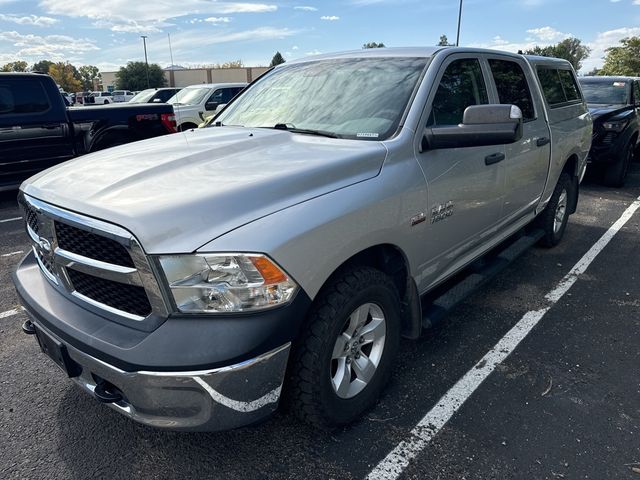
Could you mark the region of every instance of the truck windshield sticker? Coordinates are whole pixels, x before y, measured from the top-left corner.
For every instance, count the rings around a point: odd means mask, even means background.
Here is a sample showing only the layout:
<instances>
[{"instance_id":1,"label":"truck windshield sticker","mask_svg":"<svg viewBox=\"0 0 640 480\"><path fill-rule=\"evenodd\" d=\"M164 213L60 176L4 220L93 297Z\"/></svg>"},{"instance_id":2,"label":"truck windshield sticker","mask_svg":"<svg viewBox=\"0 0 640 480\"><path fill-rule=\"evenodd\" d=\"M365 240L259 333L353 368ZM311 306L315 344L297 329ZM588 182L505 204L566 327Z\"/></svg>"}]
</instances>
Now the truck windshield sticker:
<instances>
[{"instance_id":1,"label":"truck windshield sticker","mask_svg":"<svg viewBox=\"0 0 640 480\"><path fill-rule=\"evenodd\" d=\"M357 135L355 136L362 138L378 138L380 134L376 133L357 133Z\"/></svg>"}]
</instances>

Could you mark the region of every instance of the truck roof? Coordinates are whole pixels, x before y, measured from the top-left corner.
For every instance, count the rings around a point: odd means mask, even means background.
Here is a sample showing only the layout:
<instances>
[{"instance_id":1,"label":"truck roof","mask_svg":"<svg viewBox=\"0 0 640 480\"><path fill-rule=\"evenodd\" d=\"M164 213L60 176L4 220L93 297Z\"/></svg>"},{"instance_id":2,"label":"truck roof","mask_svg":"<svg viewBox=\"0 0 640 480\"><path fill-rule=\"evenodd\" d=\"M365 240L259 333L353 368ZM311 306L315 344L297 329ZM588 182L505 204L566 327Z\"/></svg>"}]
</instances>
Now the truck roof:
<instances>
[{"instance_id":1,"label":"truck roof","mask_svg":"<svg viewBox=\"0 0 640 480\"><path fill-rule=\"evenodd\" d=\"M570 63L565 60L554 58L529 55L523 55L511 52L494 49L475 48L469 47L441 46L433 47L410 47L376 48L355 50L311 56L287 62L287 64L303 63L311 61L336 59L347 58L366 58L375 57L379 58L400 57L407 57L428 58L433 56L440 51L446 50L458 53L491 54L497 54L520 58L524 57L529 61L533 63L552 63L566 65Z\"/></svg>"},{"instance_id":2,"label":"truck roof","mask_svg":"<svg viewBox=\"0 0 640 480\"><path fill-rule=\"evenodd\" d=\"M625 76L585 76L578 79L581 80L588 80L594 82L599 82L606 83L618 81L623 82L627 82L639 79L637 77Z\"/></svg>"}]
</instances>

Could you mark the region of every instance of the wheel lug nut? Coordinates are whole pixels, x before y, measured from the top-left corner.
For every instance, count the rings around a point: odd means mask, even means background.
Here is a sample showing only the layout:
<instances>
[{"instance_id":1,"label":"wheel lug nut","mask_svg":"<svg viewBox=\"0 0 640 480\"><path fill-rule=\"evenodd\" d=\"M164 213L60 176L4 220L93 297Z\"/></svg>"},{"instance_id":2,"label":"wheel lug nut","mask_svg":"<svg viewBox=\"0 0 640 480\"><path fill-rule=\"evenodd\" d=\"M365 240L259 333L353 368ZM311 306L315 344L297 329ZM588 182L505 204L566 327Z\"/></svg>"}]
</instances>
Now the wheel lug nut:
<instances>
[{"instance_id":1,"label":"wheel lug nut","mask_svg":"<svg viewBox=\"0 0 640 480\"><path fill-rule=\"evenodd\" d=\"M364 343L364 338L362 335L359 339L360 344L361 343Z\"/></svg>"}]
</instances>

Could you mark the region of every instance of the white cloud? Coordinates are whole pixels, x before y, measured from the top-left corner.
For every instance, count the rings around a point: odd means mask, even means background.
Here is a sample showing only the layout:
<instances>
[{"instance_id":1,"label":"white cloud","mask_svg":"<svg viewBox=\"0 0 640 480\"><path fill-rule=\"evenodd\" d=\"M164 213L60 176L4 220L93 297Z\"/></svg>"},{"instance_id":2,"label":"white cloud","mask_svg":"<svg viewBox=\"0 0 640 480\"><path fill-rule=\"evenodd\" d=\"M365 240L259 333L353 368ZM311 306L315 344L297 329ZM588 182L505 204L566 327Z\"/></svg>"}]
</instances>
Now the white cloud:
<instances>
[{"instance_id":1,"label":"white cloud","mask_svg":"<svg viewBox=\"0 0 640 480\"><path fill-rule=\"evenodd\" d=\"M607 47L619 46L619 41L627 37L640 36L640 27L625 27L598 33L594 41L585 43L592 49L590 57L583 62L583 71L590 71L603 65ZM635 0L635 3L640 4L640 0Z\"/></svg>"},{"instance_id":2,"label":"white cloud","mask_svg":"<svg viewBox=\"0 0 640 480\"><path fill-rule=\"evenodd\" d=\"M159 31L162 27L168 25L164 22L170 19L186 16L199 15L225 15L239 13L263 13L276 11L278 7L275 5L260 3L234 2L211 0L154 0L152 7L146 2L132 2L128 0L110 0L108 6L94 0L75 0L71 9L68 0L40 0L39 6L48 13L76 17L86 17L95 21L94 25L100 28L109 28L115 31L127 31L148 32Z\"/></svg>"},{"instance_id":3,"label":"white cloud","mask_svg":"<svg viewBox=\"0 0 640 480\"><path fill-rule=\"evenodd\" d=\"M293 51L300 49L299 48L298 46L294 45L292 48Z\"/></svg>"},{"instance_id":4,"label":"white cloud","mask_svg":"<svg viewBox=\"0 0 640 480\"><path fill-rule=\"evenodd\" d=\"M59 22L59 20L54 18L44 16L30 15L26 16L22 16L10 14L0 14L0 20L14 23L22 25L40 26L45 27L53 25Z\"/></svg>"},{"instance_id":5,"label":"white cloud","mask_svg":"<svg viewBox=\"0 0 640 480\"><path fill-rule=\"evenodd\" d=\"M318 55L322 53L320 50L314 49L314 50L307 52L305 52L305 55L308 56Z\"/></svg>"},{"instance_id":6,"label":"white cloud","mask_svg":"<svg viewBox=\"0 0 640 480\"><path fill-rule=\"evenodd\" d=\"M340 19L340 17L338 16L332 15L334 16L321 16L320 18L321 20L330 21L336 21Z\"/></svg>"},{"instance_id":7,"label":"white cloud","mask_svg":"<svg viewBox=\"0 0 640 480\"><path fill-rule=\"evenodd\" d=\"M545 42L553 42L562 40L568 38L572 36L571 34L561 32L550 26L543 27L537 28L527 30L527 32L535 37L535 38Z\"/></svg>"},{"instance_id":8,"label":"white cloud","mask_svg":"<svg viewBox=\"0 0 640 480\"><path fill-rule=\"evenodd\" d=\"M203 20L206 22L215 24L226 23L230 23L232 19L230 18L232 17L209 17Z\"/></svg>"},{"instance_id":9,"label":"white cloud","mask_svg":"<svg viewBox=\"0 0 640 480\"><path fill-rule=\"evenodd\" d=\"M315 7L311 6L295 6L294 9L297 10L313 12L319 10Z\"/></svg>"},{"instance_id":10,"label":"white cloud","mask_svg":"<svg viewBox=\"0 0 640 480\"><path fill-rule=\"evenodd\" d=\"M99 48L92 40L75 38L64 35L53 35L41 36L30 34L26 35L20 34L15 31L0 32L0 42L6 42L12 44L17 50L12 55L22 58L39 58L46 57L56 59L69 59L73 55L81 55L93 51L99 50Z\"/></svg>"}]
</instances>

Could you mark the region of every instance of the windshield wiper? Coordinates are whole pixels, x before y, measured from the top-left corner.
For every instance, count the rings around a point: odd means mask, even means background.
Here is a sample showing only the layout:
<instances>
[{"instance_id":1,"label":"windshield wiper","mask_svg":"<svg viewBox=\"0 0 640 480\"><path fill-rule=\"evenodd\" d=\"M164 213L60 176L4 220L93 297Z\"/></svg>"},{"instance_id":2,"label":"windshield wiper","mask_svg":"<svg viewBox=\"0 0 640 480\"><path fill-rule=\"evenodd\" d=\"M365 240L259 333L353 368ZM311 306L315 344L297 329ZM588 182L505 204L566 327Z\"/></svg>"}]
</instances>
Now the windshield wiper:
<instances>
[{"instance_id":1,"label":"windshield wiper","mask_svg":"<svg viewBox=\"0 0 640 480\"><path fill-rule=\"evenodd\" d=\"M341 136L335 133L328 131L309 129L296 128L294 125L290 124L283 123L279 123L272 127L262 127L265 128L271 128L280 130L284 130L295 133L314 135L332 138L342 138Z\"/></svg>"}]
</instances>

